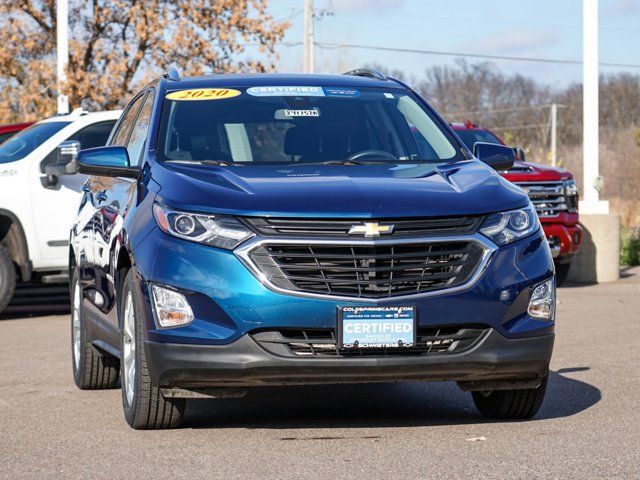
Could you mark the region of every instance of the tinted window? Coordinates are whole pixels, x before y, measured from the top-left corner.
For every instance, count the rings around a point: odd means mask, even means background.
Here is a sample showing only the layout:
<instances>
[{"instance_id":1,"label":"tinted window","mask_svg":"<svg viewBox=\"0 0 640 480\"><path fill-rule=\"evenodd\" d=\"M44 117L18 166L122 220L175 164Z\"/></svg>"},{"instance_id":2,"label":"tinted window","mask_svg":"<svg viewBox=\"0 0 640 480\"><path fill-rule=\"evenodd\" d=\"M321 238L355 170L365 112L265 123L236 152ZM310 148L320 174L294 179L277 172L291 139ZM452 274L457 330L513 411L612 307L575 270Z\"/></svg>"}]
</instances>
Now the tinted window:
<instances>
[{"instance_id":1,"label":"tinted window","mask_svg":"<svg viewBox=\"0 0 640 480\"><path fill-rule=\"evenodd\" d=\"M131 165L135 166L139 165L142 151L145 144L152 110L153 106L154 94L150 93L147 97L138 115L132 130L129 140L127 144L127 148Z\"/></svg>"},{"instance_id":2,"label":"tinted window","mask_svg":"<svg viewBox=\"0 0 640 480\"><path fill-rule=\"evenodd\" d=\"M473 151L473 147L476 142L481 142L497 144L503 144L495 135L490 132L485 130L480 130L466 129L464 130L456 130L455 132L463 142L469 149Z\"/></svg>"},{"instance_id":3,"label":"tinted window","mask_svg":"<svg viewBox=\"0 0 640 480\"><path fill-rule=\"evenodd\" d=\"M0 145L0 163L7 163L19 160L25 157L60 130L69 124L69 122L45 122L36 124L18 133L5 142Z\"/></svg>"},{"instance_id":4,"label":"tinted window","mask_svg":"<svg viewBox=\"0 0 640 480\"><path fill-rule=\"evenodd\" d=\"M112 141L111 140L111 145L118 146L126 146L131 128L136 119L137 113L140 107L141 101L144 96L143 94L135 99L128 107L120 121L119 125Z\"/></svg>"},{"instance_id":5,"label":"tinted window","mask_svg":"<svg viewBox=\"0 0 640 480\"><path fill-rule=\"evenodd\" d=\"M14 135L19 132L16 132L15 131L13 132L0 133L0 144L7 140Z\"/></svg>"},{"instance_id":6,"label":"tinted window","mask_svg":"<svg viewBox=\"0 0 640 480\"><path fill-rule=\"evenodd\" d=\"M85 149L104 146L108 139L112 129L116 122L115 120L92 124L82 129L70 137L69 140L79 141L82 149Z\"/></svg>"},{"instance_id":7,"label":"tinted window","mask_svg":"<svg viewBox=\"0 0 640 480\"><path fill-rule=\"evenodd\" d=\"M81 149L85 149L103 146L105 146L111 131L116 122L115 120L111 120L90 125L81 129L66 140L80 141ZM42 162L40 168L43 173L46 165L57 163L58 159L57 148L52 150Z\"/></svg>"},{"instance_id":8,"label":"tinted window","mask_svg":"<svg viewBox=\"0 0 640 480\"><path fill-rule=\"evenodd\" d=\"M343 160L353 157L359 161L419 161L440 162L453 159L460 155L450 137L428 111L410 91L398 89L385 90L368 88L356 90L338 87L266 87L223 91L233 94L203 101L201 94L189 99L186 92L171 92L165 102L158 143L159 159L188 161L221 160L228 162L283 163L296 163ZM300 95L281 95L285 88L293 88Z\"/></svg>"}]
</instances>

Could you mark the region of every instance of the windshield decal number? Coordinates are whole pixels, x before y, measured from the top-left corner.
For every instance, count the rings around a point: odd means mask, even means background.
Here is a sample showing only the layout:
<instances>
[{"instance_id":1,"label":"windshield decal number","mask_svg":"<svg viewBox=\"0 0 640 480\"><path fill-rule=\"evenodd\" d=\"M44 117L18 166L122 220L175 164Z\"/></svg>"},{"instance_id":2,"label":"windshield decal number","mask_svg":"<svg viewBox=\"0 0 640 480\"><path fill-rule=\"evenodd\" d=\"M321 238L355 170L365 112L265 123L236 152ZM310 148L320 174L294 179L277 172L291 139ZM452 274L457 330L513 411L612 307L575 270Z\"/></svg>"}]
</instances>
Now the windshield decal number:
<instances>
[{"instance_id":1,"label":"windshield decal number","mask_svg":"<svg viewBox=\"0 0 640 480\"><path fill-rule=\"evenodd\" d=\"M209 88L205 89L195 89L183 90L167 94L166 98L170 100L183 101L217 100L232 98L241 94L240 90L220 88Z\"/></svg>"}]
</instances>

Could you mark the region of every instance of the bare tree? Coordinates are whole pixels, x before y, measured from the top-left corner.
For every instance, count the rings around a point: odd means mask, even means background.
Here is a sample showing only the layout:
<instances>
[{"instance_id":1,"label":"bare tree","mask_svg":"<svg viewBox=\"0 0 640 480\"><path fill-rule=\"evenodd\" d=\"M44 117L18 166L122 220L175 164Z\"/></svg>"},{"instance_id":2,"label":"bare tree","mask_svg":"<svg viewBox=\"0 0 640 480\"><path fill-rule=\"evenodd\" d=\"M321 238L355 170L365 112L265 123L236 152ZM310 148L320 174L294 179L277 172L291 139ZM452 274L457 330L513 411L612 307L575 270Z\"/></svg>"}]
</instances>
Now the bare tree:
<instances>
[{"instance_id":1,"label":"bare tree","mask_svg":"<svg viewBox=\"0 0 640 480\"><path fill-rule=\"evenodd\" d=\"M113 108L122 105L137 88L169 65L179 66L187 74L199 74L209 72L264 71L272 69L276 46L289 24L275 21L266 11L267 0L72 0L70 7L70 57L66 89L72 106L83 106L91 108ZM55 49L56 21L54 0L0 0L0 121L39 119L54 112L55 105ZM266 62L246 58L247 45L257 46Z\"/></svg>"}]
</instances>

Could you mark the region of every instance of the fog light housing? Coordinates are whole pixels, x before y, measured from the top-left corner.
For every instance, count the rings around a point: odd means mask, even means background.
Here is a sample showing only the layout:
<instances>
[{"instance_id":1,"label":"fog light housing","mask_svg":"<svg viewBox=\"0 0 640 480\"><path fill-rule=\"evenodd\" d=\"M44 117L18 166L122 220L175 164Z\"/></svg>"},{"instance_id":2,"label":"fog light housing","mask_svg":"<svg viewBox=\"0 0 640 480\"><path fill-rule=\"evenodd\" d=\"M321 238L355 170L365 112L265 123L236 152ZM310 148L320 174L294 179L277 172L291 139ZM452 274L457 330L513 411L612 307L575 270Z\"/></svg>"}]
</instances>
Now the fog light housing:
<instances>
[{"instance_id":1,"label":"fog light housing","mask_svg":"<svg viewBox=\"0 0 640 480\"><path fill-rule=\"evenodd\" d=\"M539 320L554 321L556 301L555 280L552 278L536 286L533 290L530 299L528 309L528 314L533 318Z\"/></svg>"},{"instance_id":2,"label":"fog light housing","mask_svg":"<svg viewBox=\"0 0 640 480\"><path fill-rule=\"evenodd\" d=\"M156 320L159 326L163 328L170 328L188 325L193 321L194 317L192 310L185 296L174 290L157 285L151 285L152 303Z\"/></svg>"}]
</instances>

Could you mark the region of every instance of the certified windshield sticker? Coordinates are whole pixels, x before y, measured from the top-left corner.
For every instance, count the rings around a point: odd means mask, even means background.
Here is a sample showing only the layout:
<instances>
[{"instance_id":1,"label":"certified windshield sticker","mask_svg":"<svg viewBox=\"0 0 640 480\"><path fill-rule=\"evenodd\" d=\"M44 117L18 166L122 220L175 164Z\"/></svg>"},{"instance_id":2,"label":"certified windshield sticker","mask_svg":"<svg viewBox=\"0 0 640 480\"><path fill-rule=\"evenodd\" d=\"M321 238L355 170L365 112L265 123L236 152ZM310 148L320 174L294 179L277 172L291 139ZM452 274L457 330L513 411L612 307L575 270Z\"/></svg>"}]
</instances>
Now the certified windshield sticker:
<instances>
[{"instance_id":1,"label":"certified windshield sticker","mask_svg":"<svg viewBox=\"0 0 640 480\"><path fill-rule=\"evenodd\" d=\"M326 96L322 88L317 86L261 86L259 87L251 87L247 89L247 94L258 97L285 96L300 96L319 97Z\"/></svg>"},{"instance_id":2,"label":"certified windshield sticker","mask_svg":"<svg viewBox=\"0 0 640 480\"><path fill-rule=\"evenodd\" d=\"M166 98L170 100L183 101L217 100L232 98L241 94L241 92L235 89L213 88L208 88L206 89L192 89L173 92L166 95Z\"/></svg>"},{"instance_id":3,"label":"certified windshield sticker","mask_svg":"<svg viewBox=\"0 0 640 480\"><path fill-rule=\"evenodd\" d=\"M385 92L384 95L386 98L393 99L394 97L395 96L391 93L389 93Z\"/></svg>"},{"instance_id":4,"label":"certified windshield sticker","mask_svg":"<svg viewBox=\"0 0 640 480\"><path fill-rule=\"evenodd\" d=\"M347 88L331 87L326 87L323 89L326 96L333 97L356 97L360 96L360 92L357 90Z\"/></svg>"}]
</instances>

